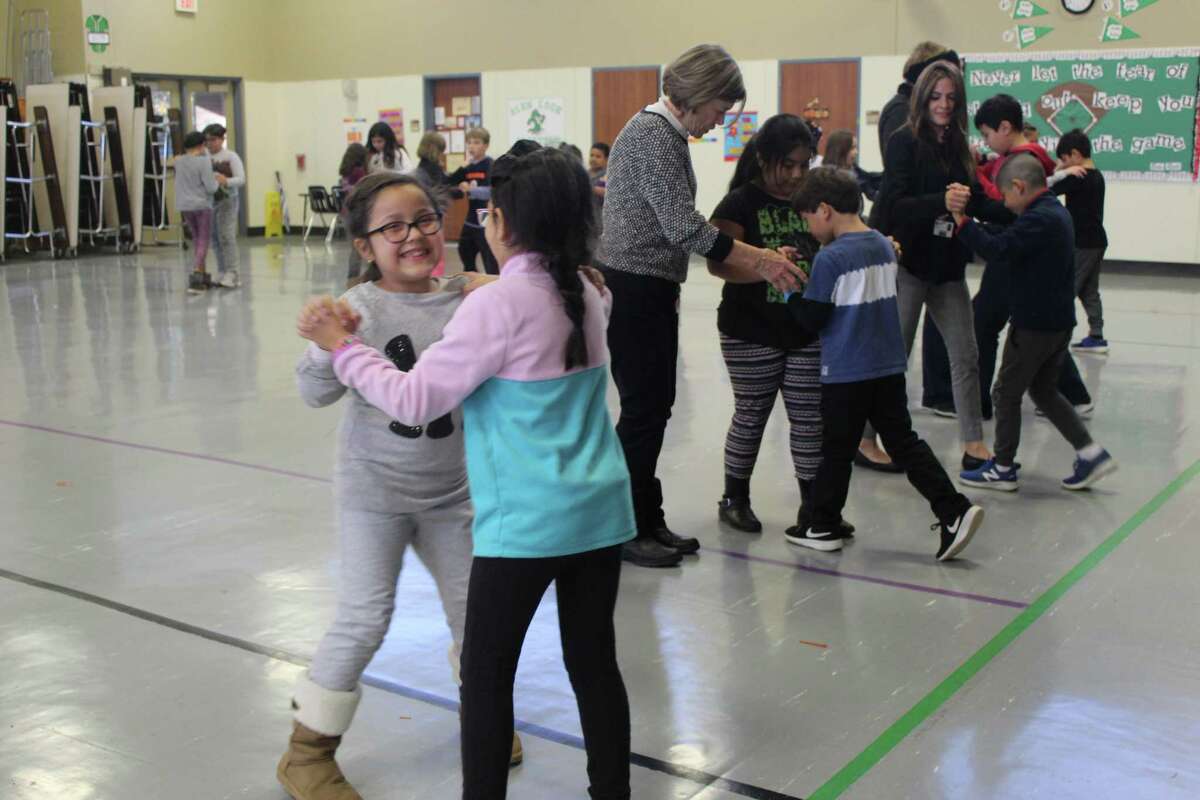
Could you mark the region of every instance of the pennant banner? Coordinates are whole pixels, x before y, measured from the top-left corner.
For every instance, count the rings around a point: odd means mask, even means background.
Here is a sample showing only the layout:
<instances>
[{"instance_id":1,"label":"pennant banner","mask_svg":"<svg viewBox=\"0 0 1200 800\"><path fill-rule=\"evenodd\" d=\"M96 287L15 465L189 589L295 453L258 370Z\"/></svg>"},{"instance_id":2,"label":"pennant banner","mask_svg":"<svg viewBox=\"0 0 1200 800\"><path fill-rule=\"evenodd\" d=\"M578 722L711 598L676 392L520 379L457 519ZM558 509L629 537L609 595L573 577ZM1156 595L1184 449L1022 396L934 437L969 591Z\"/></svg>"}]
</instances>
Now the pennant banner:
<instances>
[{"instance_id":1,"label":"pennant banner","mask_svg":"<svg viewBox=\"0 0 1200 800\"><path fill-rule=\"evenodd\" d=\"M1140 35L1129 28L1116 18L1110 16L1106 18L1103 27L1100 38L1100 42L1111 42L1122 41L1141 38Z\"/></svg>"}]
</instances>

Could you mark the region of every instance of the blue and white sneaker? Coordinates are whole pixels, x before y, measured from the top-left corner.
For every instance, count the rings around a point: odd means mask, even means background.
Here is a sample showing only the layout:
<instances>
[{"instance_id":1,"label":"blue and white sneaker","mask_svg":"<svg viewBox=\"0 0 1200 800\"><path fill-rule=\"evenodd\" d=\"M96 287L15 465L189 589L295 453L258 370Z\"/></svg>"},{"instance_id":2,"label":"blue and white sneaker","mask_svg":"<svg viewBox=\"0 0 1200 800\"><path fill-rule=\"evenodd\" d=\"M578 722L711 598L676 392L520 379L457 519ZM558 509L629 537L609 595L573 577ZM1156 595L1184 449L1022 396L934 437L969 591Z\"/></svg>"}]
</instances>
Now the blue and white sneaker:
<instances>
[{"instance_id":1,"label":"blue and white sneaker","mask_svg":"<svg viewBox=\"0 0 1200 800\"><path fill-rule=\"evenodd\" d=\"M1018 470L1015 466L1003 471L999 469L994 458L988 460L976 469L961 471L959 477L959 482L965 485L986 489L1009 492L1017 491L1019 487Z\"/></svg>"},{"instance_id":2,"label":"blue and white sneaker","mask_svg":"<svg viewBox=\"0 0 1200 800\"><path fill-rule=\"evenodd\" d=\"M1108 354L1109 348L1107 340L1101 337L1096 337L1089 335L1080 341L1072 344L1070 348L1073 352L1099 354Z\"/></svg>"},{"instance_id":3,"label":"blue and white sneaker","mask_svg":"<svg viewBox=\"0 0 1200 800\"><path fill-rule=\"evenodd\" d=\"M1076 491L1088 489L1101 478L1114 472L1118 469L1118 464L1108 451L1104 450L1094 459L1076 458L1074 465L1074 471L1072 475L1064 479L1061 484L1064 489Z\"/></svg>"}]
</instances>

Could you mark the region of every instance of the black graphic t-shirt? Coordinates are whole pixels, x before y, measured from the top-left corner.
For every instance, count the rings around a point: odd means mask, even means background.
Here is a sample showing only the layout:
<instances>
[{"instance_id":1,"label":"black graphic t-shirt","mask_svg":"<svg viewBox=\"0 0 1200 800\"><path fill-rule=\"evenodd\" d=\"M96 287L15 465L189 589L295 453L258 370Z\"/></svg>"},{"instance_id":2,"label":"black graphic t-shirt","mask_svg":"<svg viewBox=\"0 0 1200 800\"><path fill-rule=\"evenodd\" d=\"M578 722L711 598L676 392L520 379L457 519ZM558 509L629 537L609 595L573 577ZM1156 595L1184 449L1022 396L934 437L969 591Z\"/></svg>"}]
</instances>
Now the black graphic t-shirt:
<instances>
[{"instance_id":1,"label":"black graphic t-shirt","mask_svg":"<svg viewBox=\"0 0 1200 800\"><path fill-rule=\"evenodd\" d=\"M718 328L721 333L746 342L783 349L798 349L812 343L817 338L804 330L789 313L783 294L766 281L747 284L725 283L718 311ZM795 247L799 254L799 266L808 273L820 244L809 234L807 224L788 202L774 197L755 184L748 184L727 194L713 213L713 219L728 220L744 228L744 241L752 246L774 249L781 246Z\"/></svg>"}]
</instances>

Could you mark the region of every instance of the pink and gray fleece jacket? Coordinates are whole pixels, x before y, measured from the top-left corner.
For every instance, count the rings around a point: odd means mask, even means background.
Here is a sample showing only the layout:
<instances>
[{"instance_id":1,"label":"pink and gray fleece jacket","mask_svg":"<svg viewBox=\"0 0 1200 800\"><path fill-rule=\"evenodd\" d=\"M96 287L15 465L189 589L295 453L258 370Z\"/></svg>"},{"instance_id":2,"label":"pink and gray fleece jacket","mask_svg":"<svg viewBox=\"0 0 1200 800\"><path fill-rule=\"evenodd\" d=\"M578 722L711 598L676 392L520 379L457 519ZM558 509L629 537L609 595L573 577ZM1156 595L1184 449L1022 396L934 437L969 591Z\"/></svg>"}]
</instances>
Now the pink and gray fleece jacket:
<instances>
[{"instance_id":1,"label":"pink and gray fleece jacket","mask_svg":"<svg viewBox=\"0 0 1200 800\"><path fill-rule=\"evenodd\" d=\"M563 556L612 546L633 539L635 528L627 466L605 403L608 374L607 325L612 297L584 280L587 366L564 370L565 346L571 327L555 284L536 254L519 254L502 266L501 279L470 294L444 329L443 338L427 349L410 372L400 372L387 357L359 342L335 350L332 365L339 380L403 425L425 425L462 404L468 477L475 510L474 553L480 557L535 558Z\"/></svg>"}]
</instances>

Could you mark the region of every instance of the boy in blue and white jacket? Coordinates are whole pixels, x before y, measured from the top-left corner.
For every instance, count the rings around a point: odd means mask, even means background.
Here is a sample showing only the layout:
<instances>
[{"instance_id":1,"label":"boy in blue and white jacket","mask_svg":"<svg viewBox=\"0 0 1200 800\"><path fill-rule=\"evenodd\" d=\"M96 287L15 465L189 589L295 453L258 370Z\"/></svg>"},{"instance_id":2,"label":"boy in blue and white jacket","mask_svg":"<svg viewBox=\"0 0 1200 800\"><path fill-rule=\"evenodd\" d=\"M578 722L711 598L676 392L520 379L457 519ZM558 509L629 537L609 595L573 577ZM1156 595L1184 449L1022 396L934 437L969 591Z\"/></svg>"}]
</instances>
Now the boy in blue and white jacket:
<instances>
[{"instance_id":1,"label":"boy in blue and white jacket","mask_svg":"<svg viewBox=\"0 0 1200 800\"><path fill-rule=\"evenodd\" d=\"M908 411L905 381L906 362L896 297L897 256L891 244L880 234L868 228L859 217L859 188L853 176L828 166L812 171L792 200L813 234L824 246L816 256L804 295L789 295L788 306L800 324L821 336L822 349L822 462L814 482L812 524L786 537L791 543L823 551L841 550L843 536L838 529L848 492L852 462L866 422L872 422L895 463L903 468L913 486L928 500L937 519L941 539L935 556L940 562L953 558L963 549L981 525L984 511L956 490L929 446L914 433Z\"/></svg>"}]
</instances>

